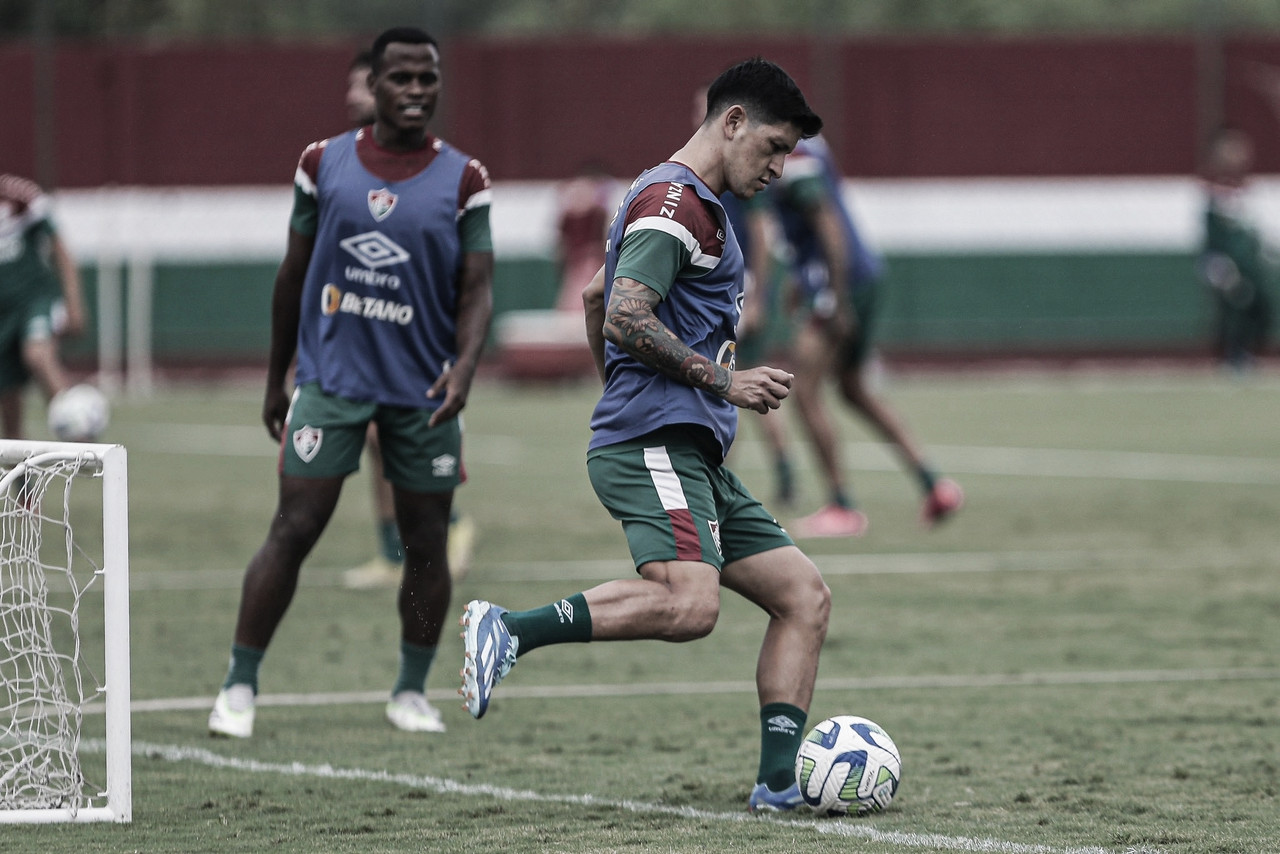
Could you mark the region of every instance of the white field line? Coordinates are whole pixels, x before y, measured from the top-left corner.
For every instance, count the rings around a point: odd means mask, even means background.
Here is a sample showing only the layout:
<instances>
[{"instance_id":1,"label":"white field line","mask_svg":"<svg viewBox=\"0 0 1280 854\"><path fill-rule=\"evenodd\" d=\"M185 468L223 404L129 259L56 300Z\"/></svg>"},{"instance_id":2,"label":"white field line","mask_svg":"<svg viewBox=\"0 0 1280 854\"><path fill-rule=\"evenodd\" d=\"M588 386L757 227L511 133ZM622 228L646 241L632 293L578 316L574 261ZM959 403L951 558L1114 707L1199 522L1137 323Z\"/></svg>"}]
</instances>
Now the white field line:
<instances>
[{"instance_id":1,"label":"white field line","mask_svg":"<svg viewBox=\"0 0 1280 854\"><path fill-rule=\"evenodd\" d=\"M935 445L930 447L939 464L948 472L1004 476L1089 478L1237 484L1280 485L1280 459L1100 450ZM257 457L275 457L279 450L267 439L264 428L239 425L151 424L134 426L131 447L136 453ZM525 456L522 439L510 436L467 433L467 457L471 464L518 465ZM893 471L901 467L882 443L850 442L845 444L846 466L863 471ZM743 446L755 444L744 440Z\"/></svg>"},{"instance_id":2,"label":"white field line","mask_svg":"<svg viewBox=\"0 0 1280 854\"><path fill-rule=\"evenodd\" d=\"M815 688L822 692L884 690L940 690L1095 685L1131 685L1161 683L1212 683L1232 681L1280 681L1280 668L1219 668L1213 669L1036 672L1007 674L930 675L853 678L818 678ZM503 699L621 698L637 696L674 696L755 693L757 685L749 680L728 681L607 683L552 685L504 685L500 692ZM258 695L255 705L289 707L386 703L387 691L356 692L284 693ZM136 713L205 710L211 706L211 696L134 700L130 710ZM458 700L455 690L434 688L426 693L434 702L450 702ZM102 714L104 705L95 702L84 705L84 714Z\"/></svg>"},{"instance_id":3,"label":"white field line","mask_svg":"<svg viewBox=\"0 0 1280 854\"><path fill-rule=\"evenodd\" d=\"M1111 854L1113 849L1090 847L1055 848L1051 846L1016 843L1001 840L883 831L848 820L761 818L745 812L719 812L626 799L622 800L589 795L555 794L483 784L464 783L446 778L355 768L336 768L328 764L310 765L299 762L277 763L223 756L203 748L135 742L131 751L136 755L177 763L184 762L254 774L381 783L471 798L482 797L505 801L554 804L575 807L596 807L649 815L661 815L707 822L769 821L772 825L866 840L904 848L926 848L982 854ZM105 751L105 740L90 740L81 745L87 752ZM1156 849L1128 849L1128 854L1156 854Z\"/></svg>"},{"instance_id":4,"label":"white field line","mask_svg":"<svg viewBox=\"0 0 1280 854\"><path fill-rule=\"evenodd\" d=\"M1166 551L1135 548L1131 549L1070 549L1047 551L1004 551L885 553L810 555L825 576L1018 572L1095 571L1156 565L1163 571L1213 569L1228 569L1251 563L1270 562L1273 557L1261 551L1245 549L1183 549ZM634 572L631 562L623 558L491 563L474 569L471 579L488 583L584 581L628 577ZM213 590L240 589L244 569L222 569L133 572L130 579L131 592L166 590ZM319 588L341 586L341 569L307 566L300 575L301 586Z\"/></svg>"}]
</instances>

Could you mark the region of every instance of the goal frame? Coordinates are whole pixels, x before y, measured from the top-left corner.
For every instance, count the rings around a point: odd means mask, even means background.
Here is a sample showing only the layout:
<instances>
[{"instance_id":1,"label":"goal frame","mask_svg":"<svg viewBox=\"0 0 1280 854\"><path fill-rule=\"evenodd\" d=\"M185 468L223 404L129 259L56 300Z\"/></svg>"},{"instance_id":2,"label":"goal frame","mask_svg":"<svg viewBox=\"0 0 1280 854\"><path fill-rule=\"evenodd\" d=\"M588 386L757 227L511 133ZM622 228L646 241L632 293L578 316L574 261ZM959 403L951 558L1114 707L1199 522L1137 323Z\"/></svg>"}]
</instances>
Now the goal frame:
<instances>
[{"instance_id":1,"label":"goal frame","mask_svg":"<svg viewBox=\"0 0 1280 854\"><path fill-rule=\"evenodd\" d=\"M132 822L132 812L129 587L129 554L127 452L123 445L49 442L0 439L0 464L13 465L45 459L83 458L91 462L102 483L103 563L101 567L104 615L104 658L103 687L105 714L106 804L102 806L87 806L76 809L65 808L0 810L0 824L87 822Z\"/></svg>"}]
</instances>

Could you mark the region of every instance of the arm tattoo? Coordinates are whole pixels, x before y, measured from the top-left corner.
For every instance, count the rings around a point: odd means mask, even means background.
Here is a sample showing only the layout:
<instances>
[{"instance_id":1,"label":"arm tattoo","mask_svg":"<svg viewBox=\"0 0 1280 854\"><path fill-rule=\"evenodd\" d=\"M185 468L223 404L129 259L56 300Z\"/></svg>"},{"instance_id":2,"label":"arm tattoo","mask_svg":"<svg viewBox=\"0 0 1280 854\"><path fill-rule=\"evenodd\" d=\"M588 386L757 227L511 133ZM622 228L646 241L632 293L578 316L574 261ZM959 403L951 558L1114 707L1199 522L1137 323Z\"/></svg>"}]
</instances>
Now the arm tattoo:
<instances>
[{"instance_id":1,"label":"arm tattoo","mask_svg":"<svg viewBox=\"0 0 1280 854\"><path fill-rule=\"evenodd\" d=\"M606 315L605 332L608 339L642 363L670 377L688 385L723 397L730 388L732 376L728 369L695 352L658 319L652 310L658 295L649 289L643 288L656 298L652 301L634 294L634 288L626 293L618 293L616 284Z\"/></svg>"}]
</instances>

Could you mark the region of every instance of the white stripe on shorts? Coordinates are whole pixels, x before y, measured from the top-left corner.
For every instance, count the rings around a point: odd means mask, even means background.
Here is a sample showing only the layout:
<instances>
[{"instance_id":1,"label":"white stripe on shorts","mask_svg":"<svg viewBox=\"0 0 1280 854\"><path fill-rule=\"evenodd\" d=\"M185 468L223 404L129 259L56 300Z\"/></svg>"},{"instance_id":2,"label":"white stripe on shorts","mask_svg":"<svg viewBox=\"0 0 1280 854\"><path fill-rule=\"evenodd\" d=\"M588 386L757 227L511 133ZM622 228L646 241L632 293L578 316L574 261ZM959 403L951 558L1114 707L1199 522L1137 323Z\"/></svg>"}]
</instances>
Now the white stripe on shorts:
<instances>
[{"instance_id":1,"label":"white stripe on shorts","mask_svg":"<svg viewBox=\"0 0 1280 854\"><path fill-rule=\"evenodd\" d=\"M678 477L675 473L665 447L659 446L644 449L645 462L665 511L688 510L689 507Z\"/></svg>"}]
</instances>

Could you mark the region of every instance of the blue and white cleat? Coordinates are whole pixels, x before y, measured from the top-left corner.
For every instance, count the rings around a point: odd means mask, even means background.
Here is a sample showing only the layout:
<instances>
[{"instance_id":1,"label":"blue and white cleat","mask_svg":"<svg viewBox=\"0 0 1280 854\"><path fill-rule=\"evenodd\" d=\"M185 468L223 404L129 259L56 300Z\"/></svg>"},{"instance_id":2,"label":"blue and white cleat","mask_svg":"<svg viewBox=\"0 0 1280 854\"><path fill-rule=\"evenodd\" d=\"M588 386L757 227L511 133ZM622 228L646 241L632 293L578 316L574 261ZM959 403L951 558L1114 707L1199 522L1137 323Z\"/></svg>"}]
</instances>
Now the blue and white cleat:
<instances>
[{"instance_id":1,"label":"blue and white cleat","mask_svg":"<svg viewBox=\"0 0 1280 854\"><path fill-rule=\"evenodd\" d=\"M749 812L754 813L784 811L792 811L803 805L804 801L797 784L793 783L790 787L780 792L773 792L764 782L755 785L749 797L748 808Z\"/></svg>"},{"instance_id":2,"label":"blue and white cleat","mask_svg":"<svg viewBox=\"0 0 1280 854\"><path fill-rule=\"evenodd\" d=\"M467 605L461 620L463 628L464 652L463 684L459 692L464 698L467 710L477 720L486 712L493 689L510 671L516 660L518 640L512 636L500 616L508 611L487 601L473 600Z\"/></svg>"}]
</instances>

